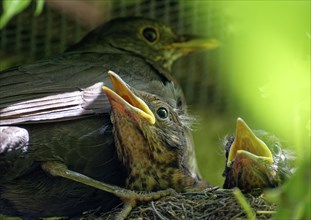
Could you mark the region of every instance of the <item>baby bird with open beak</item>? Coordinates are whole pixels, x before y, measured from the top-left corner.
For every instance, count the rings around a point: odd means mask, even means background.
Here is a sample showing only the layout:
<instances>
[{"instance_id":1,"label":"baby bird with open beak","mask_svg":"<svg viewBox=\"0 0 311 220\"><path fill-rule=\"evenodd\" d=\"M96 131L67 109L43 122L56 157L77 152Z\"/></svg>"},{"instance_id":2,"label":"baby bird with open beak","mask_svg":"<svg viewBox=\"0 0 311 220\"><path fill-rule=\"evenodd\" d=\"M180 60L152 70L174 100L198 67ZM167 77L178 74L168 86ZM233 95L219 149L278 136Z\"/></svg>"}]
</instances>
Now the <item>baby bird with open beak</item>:
<instances>
[{"instance_id":1,"label":"baby bird with open beak","mask_svg":"<svg viewBox=\"0 0 311 220\"><path fill-rule=\"evenodd\" d=\"M289 151L284 150L278 138L271 134L262 130L253 132L241 118L237 118L236 132L235 136L229 137L226 141L225 145L226 157L226 164L223 176L225 177L224 188L232 188L237 187L245 191L250 191L254 189L274 188L280 185L291 175L293 170L290 162L293 158Z\"/></svg>"}]
</instances>

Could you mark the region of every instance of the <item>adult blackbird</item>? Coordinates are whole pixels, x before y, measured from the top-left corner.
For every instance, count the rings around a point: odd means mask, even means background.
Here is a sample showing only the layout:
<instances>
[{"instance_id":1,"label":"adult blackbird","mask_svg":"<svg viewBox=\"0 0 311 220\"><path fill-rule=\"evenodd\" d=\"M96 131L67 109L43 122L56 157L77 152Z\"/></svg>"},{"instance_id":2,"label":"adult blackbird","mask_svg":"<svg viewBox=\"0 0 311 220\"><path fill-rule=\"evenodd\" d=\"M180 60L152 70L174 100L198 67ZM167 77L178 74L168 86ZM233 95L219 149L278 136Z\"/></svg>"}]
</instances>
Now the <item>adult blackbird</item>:
<instances>
[{"instance_id":1,"label":"adult blackbird","mask_svg":"<svg viewBox=\"0 0 311 220\"><path fill-rule=\"evenodd\" d=\"M0 133L0 213L8 215L17 215L30 218L53 216L72 216L77 215L84 211L101 206L103 211L109 209L118 202L112 195L81 184L48 175L41 168L41 163L49 161L59 161L67 165L70 169L96 179L120 186L124 186L124 173L115 153L114 142L110 117L110 105L107 98L100 88L104 85L111 86L107 78L106 72L111 69L119 73L122 78L136 88L154 94L162 98L181 113L186 111L182 91L170 74L171 65L177 58L195 50L213 48L218 42L206 40L197 40L184 36L177 36L167 27L153 20L140 18L120 18L112 21L91 32L77 44L71 47L64 53L46 60L39 61L33 64L23 65L0 72ZM185 159L193 173L197 172L193 149L189 147L188 157ZM191 147L192 140L190 130L187 134L187 140Z\"/></svg>"},{"instance_id":2,"label":"adult blackbird","mask_svg":"<svg viewBox=\"0 0 311 220\"><path fill-rule=\"evenodd\" d=\"M283 150L279 139L273 135L265 131L260 130L253 132L241 118L237 118L236 134L226 140L225 146L226 156L226 164L223 176L225 177L224 188L232 188L237 187L245 191L251 191L255 189L273 188L282 184L292 174L293 168L291 163L293 159L289 151Z\"/></svg>"}]
</instances>

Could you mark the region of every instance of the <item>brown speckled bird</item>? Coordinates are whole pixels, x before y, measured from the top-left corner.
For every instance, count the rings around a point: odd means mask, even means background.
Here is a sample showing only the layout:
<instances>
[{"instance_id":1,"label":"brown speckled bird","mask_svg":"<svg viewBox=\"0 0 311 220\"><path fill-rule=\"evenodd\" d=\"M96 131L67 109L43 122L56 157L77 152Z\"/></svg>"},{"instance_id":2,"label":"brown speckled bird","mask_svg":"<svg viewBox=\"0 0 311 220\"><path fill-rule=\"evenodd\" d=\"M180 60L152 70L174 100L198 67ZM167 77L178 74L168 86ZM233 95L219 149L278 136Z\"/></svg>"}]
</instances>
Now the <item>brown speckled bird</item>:
<instances>
[{"instance_id":1,"label":"brown speckled bird","mask_svg":"<svg viewBox=\"0 0 311 220\"><path fill-rule=\"evenodd\" d=\"M189 132L189 123L190 119L160 97L149 93L136 90L130 87L116 74L110 71L109 73L115 92L104 85L103 89L111 104L112 108L111 120L114 128L113 130L118 158L122 163L127 173L125 189L99 182L82 175L69 170L61 164L46 163L43 168L53 175L60 176L80 182L114 194L119 197L124 201L125 207L118 217L124 218L132 208L139 201L147 201L169 195L173 193L172 189L178 192L202 190L207 186L205 182L201 180L197 173L193 172L188 162L188 152L190 147L187 133Z\"/></svg>"},{"instance_id":2,"label":"brown speckled bird","mask_svg":"<svg viewBox=\"0 0 311 220\"><path fill-rule=\"evenodd\" d=\"M237 187L245 191L250 191L256 189L260 189L277 187L292 175L293 169L293 164L292 164L294 157L290 151L282 149L282 146L278 138L267 132L260 130L253 132L241 118L237 118L236 132L235 136L230 137L226 139L225 147L226 155L226 164L223 176L225 177L224 188L232 188Z\"/></svg>"},{"instance_id":3,"label":"brown speckled bird","mask_svg":"<svg viewBox=\"0 0 311 220\"><path fill-rule=\"evenodd\" d=\"M112 80L115 92L104 86L104 90L112 106L112 121L114 125L114 133L117 151L119 159L121 160L129 175L126 180L126 185L128 189L143 191L155 191L170 188L180 191L196 188L200 181L199 177L190 168L188 162L188 152L190 146L186 138L189 131L189 120L187 115L181 114L168 103L161 98L155 95L130 88L124 83L118 75L110 72L110 76Z\"/></svg>"}]
</instances>

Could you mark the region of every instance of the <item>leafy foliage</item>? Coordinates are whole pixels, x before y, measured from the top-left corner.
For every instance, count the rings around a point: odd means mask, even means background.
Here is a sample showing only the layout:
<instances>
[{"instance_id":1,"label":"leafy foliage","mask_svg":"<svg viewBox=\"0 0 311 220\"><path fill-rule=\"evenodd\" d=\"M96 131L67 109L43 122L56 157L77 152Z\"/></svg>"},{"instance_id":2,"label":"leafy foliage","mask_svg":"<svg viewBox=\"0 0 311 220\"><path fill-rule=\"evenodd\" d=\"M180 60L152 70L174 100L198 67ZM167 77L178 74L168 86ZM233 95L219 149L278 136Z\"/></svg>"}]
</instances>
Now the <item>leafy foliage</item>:
<instances>
[{"instance_id":1,"label":"leafy foliage","mask_svg":"<svg viewBox=\"0 0 311 220\"><path fill-rule=\"evenodd\" d=\"M0 29L2 29L14 16L18 14L24 10L30 5L31 1L32 0L3 0L2 5L3 9L3 13L0 18ZM35 14L36 16L40 14L42 12L44 4L44 0L36 0L36 7Z\"/></svg>"}]
</instances>

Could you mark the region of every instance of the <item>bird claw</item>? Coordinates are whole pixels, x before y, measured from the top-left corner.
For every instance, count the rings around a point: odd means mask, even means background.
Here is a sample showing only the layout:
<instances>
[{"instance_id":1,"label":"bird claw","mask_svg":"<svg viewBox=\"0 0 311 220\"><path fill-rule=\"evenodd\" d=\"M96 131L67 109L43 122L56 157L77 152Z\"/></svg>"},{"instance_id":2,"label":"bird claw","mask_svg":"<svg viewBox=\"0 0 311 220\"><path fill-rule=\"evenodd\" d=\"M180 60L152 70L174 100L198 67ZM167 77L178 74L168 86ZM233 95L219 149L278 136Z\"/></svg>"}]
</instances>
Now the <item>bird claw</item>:
<instances>
[{"instance_id":1,"label":"bird claw","mask_svg":"<svg viewBox=\"0 0 311 220\"><path fill-rule=\"evenodd\" d=\"M125 189L127 191L122 195L121 193L119 196L122 200L123 201L127 202L128 201L143 202L147 202L152 200L156 200L166 196L176 195L177 193L176 191L170 188L169 189L157 191L155 192L138 192Z\"/></svg>"},{"instance_id":2,"label":"bird claw","mask_svg":"<svg viewBox=\"0 0 311 220\"><path fill-rule=\"evenodd\" d=\"M44 170L53 176L58 176L82 183L104 191L109 192L120 198L124 203L124 207L122 211L116 216L116 219L124 219L128 216L132 209L136 206L138 202L146 202L159 199L163 197L172 195L176 195L177 193L176 191L170 188L165 190L161 190L156 192L138 192L116 186L108 184L98 181L76 172L69 170L65 164L60 162L53 161L49 161L42 164L42 169Z\"/></svg>"},{"instance_id":3,"label":"bird claw","mask_svg":"<svg viewBox=\"0 0 311 220\"><path fill-rule=\"evenodd\" d=\"M126 218L130 213L132 209L136 206L138 202L148 202L150 201L159 199L166 196L172 196L177 194L177 192L173 189L169 188L169 189L157 191L155 192L138 192L125 189L124 188L123 195L121 195L121 191L118 197L124 202L124 206L123 208L118 214L115 218L118 220L122 220Z\"/></svg>"}]
</instances>

